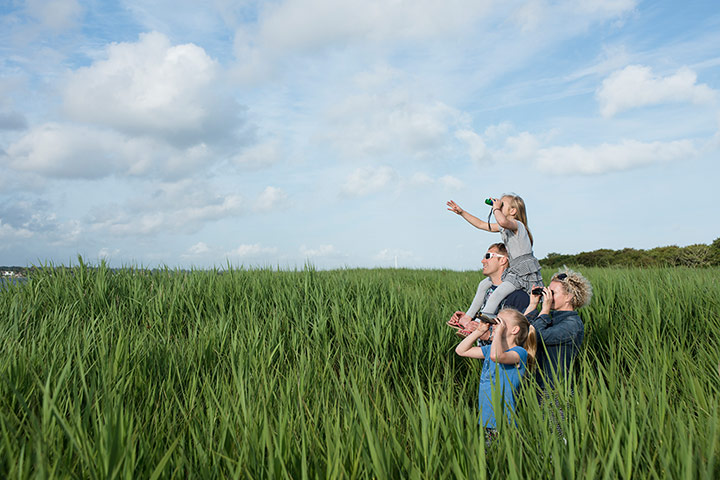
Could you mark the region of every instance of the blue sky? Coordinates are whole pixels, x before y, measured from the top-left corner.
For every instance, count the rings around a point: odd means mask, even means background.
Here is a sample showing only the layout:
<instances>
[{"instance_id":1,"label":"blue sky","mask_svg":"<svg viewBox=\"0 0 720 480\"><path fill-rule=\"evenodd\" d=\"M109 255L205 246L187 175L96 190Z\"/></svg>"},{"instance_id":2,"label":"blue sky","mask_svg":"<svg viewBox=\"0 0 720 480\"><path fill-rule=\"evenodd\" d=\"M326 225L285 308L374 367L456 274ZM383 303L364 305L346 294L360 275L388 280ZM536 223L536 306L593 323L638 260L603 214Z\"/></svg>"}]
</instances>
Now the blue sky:
<instances>
[{"instance_id":1,"label":"blue sky","mask_svg":"<svg viewBox=\"0 0 720 480\"><path fill-rule=\"evenodd\" d=\"M0 265L71 264L80 254L90 263L105 259L114 266L199 268L233 266L295 268L389 267L479 269L481 254L500 236L475 229L444 207L450 198L481 218L489 212L482 199L513 191L525 198L537 256L612 248L708 244L720 235L720 216L716 211L720 173L720 9L716 1L646 2L631 0L519 1L465 0L431 1L323 0L245 1L144 1L12 0L0 3Z\"/></svg>"}]
</instances>

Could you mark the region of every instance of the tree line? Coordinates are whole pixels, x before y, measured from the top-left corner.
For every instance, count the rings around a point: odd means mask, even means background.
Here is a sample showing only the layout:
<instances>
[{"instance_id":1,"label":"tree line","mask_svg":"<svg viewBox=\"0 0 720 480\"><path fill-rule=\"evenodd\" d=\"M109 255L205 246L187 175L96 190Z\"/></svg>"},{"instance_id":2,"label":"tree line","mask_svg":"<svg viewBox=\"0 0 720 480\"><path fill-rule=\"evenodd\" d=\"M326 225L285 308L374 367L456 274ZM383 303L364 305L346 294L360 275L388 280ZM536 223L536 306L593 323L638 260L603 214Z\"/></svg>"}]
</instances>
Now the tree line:
<instances>
[{"instance_id":1,"label":"tree line","mask_svg":"<svg viewBox=\"0 0 720 480\"><path fill-rule=\"evenodd\" d=\"M720 265L720 236L709 245L701 244L690 245L685 247L671 246L658 247L648 250L625 248L620 250L602 249L574 254L549 253L546 257L540 260L541 266L549 268L558 268L564 265L574 265L590 267L606 267L610 266L633 267L655 267L672 266L703 267L716 266Z\"/></svg>"}]
</instances>

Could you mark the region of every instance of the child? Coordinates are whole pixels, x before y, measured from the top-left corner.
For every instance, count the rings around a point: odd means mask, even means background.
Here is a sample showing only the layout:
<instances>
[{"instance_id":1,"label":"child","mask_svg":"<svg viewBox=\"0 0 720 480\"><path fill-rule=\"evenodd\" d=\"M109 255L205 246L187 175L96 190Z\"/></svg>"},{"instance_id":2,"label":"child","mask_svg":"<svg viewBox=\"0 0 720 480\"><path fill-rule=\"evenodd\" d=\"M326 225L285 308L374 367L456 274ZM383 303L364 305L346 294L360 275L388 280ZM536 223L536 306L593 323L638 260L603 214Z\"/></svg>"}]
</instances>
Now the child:
<instances>
[{"instance_id":1,"label":"child","mask_svg":"<svg viewBox=\"0 0 720 480\"><path fill-rule=\"evenodd\" d=\"M527 368L532 369L536 350L536 340L535 331L524 315L512 308L505 308L498 313L491 345L479 347L473 345L481 334L480 329L474 331L456 347L456 354L466 357L484 359L480 381L478 402L482 417L479 422L484 426L489 440L495 437L497 427L496 416L492 401L492 390L499 388L504 410L509 419L515 408L515 394L519 388L521 379Z\"/></svg>"},{"instance_id":2,"label":"child","mask_svg":"<svg viewBox=\"0 0 720 480\"><path fill-rule=\"evenodd\" d=\"M524 202L521 197L514 195L505 195L500 199L493 199L492 207L497 223L489 223L481 220L465 211L452 200L447 203L448 209L461 216L475 227L492 232L500 232L508 253L509 266L502 275L502 282L492 293L486 301L481 313L491 318L495 317L495 313L503 299L516 290L521 289L530 294L533 287L544 285L540 271L540 266L532 251L533 238L527 227L527 216ZM478 295L482 298L484 294L492 285L492 281L487 277L480 284L478 288Z\"/></svg>"}]
</instances>

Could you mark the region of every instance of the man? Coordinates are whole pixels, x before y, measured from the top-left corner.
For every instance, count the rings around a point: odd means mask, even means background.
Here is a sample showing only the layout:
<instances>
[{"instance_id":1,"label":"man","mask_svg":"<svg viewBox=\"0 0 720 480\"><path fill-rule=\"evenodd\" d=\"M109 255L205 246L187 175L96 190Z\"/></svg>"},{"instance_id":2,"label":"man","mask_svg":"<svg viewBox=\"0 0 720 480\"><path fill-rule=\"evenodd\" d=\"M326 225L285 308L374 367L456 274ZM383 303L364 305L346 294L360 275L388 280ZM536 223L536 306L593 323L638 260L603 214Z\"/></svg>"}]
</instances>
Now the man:
<instances>
[{"instance_id":1,"label":"man","mask_svg":"<svg viewBox=\"0 0 720 480\"><path fill-rule=\"evenodd\" d=\"M460 336L467 336L479 326L478 322L474 320L477 313L481 311L490 295L502 282L502 274L508 268L509 262L505 245L501 242L490 245L481 262L483 266L483 275L489 277L493 285L482 297L479 290L476 294L467 312L456 312L448 324L457 328ZM525 311L530 301L529 295L524 290L515 290L503 300L495 314L503 308L513 308L521 312Z\"/></svg>"},{"instance_id":2,"label":"man","mask_svg":"<svg viewBox=\"0 0 720 480\"><path fill-rule=\"evenodd\" d=\"M538 346L536 362L539 384L544 390L546 386L551 388L555 377L565 376L584 339L584 325L576 310L589 304L592 296L592 287L589 281L579 273L567 269L554 275L548 287L544 288L542 294L538 295L533 294L525 314L536 331ZM537 307L542 297L542 307L538 313Z\"/></svg>"}]
</instances>

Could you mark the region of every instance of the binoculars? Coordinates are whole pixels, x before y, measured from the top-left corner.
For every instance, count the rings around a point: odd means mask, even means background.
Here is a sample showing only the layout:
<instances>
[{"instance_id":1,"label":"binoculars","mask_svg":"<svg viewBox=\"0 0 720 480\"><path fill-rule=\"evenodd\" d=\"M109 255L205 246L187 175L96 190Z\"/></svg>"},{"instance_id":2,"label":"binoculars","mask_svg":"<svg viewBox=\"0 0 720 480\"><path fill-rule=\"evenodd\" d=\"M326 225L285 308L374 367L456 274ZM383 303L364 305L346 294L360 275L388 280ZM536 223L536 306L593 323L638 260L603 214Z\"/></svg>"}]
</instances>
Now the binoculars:
<instances>
[{"instance_id":1,"label":"binoculars","mask_svg":"<svg viewBox=\"0 0 720 480\"><path fill-rule=\"evenodd\" d=\"M488 324L493 325L497 324L499 322L495 319L489 317L483 314L477 314L475 318L481 322Z\"/></svg>"},{"instance_id":2,"label":"binoculars","mask_svg":"<svg viewBox=\"0 0 720 480\"><path fill-rule=\"evenodd\" d=\"M491 206L493 205L493 201L492 198L487 198L489 199L485 199L484 203Z\"/></svg>"}]
</instances>

